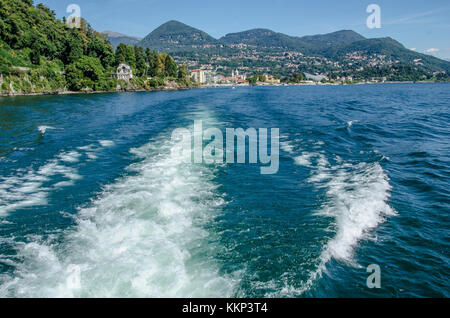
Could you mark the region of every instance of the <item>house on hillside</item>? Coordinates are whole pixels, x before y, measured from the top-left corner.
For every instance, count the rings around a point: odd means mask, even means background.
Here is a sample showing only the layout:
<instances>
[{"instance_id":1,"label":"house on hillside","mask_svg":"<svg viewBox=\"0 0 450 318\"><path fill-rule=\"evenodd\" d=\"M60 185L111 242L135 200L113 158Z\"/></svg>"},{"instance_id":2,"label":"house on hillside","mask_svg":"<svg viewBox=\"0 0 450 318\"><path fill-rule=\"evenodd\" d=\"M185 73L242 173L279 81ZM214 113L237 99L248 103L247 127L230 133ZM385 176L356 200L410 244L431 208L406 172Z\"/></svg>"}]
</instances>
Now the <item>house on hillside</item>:
<instances>
[{"instance_id":1,"label":"house on hillside","mask_svg":"<svg viewBox=\"0 0 450 318\"><path fill-rule=\"evenodd\" d=\"M130 66L126 64L122 63L117 68L116 73L113 73L112 76L120 80L129 80L133 78L132 70Z\"/></svg>"}]
</instances>

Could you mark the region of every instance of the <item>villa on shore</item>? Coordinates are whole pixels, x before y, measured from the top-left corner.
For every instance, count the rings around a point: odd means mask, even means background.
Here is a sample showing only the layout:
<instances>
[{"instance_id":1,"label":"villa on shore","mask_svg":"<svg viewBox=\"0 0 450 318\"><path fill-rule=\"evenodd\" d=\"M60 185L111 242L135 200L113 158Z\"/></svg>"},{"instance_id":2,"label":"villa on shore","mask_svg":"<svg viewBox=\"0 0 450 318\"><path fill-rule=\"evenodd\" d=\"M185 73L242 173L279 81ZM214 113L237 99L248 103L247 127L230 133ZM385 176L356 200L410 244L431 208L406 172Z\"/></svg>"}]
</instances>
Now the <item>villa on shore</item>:
<instances>
[{"instance_id":1,"label":"villa on shore","mask_svg":"<svg viewBox=\"0 0 450 318\"><path fill-rule=\"evenodd\" d=\"M114 77L120 80L127 80L127 81L133 78L133 75L132 68L128 65L124 63L121 63L117 68L115 73L112 74L112 77Z\"/></svg>"}]
</instances>

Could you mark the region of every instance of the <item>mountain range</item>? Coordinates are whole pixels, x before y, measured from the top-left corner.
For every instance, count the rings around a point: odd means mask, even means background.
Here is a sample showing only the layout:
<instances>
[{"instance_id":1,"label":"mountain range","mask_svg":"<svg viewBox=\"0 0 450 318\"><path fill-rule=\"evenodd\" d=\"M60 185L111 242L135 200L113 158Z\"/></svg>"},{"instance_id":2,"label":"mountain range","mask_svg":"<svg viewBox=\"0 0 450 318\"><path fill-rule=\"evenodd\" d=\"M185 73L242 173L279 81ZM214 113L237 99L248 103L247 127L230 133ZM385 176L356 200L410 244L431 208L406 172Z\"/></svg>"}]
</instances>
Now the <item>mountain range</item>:
<instances>
[{"instance_id":1,"label":"mountain range","mask_svg":"<svg viewBox=\"0 0 450 318\"><path fill-rule=\"evenodd\" d=\"M360 67L374 66L405 65L424 72L445 72L450 73L450 62L410 50L397 41L389 37L381 38L367 38L351 30L343 30L327 34L298 37L272 31L268 29L255 29L226 35L220 39L216 39L205 32L177 21L172 20L160 26L142 39L121 34L107 33L109 39L113 45L117 45L121 41L127 44L137 45L157 51L171 53L181 62L186 62L191 65L197 63L198 65L207 64L214 57L220 56L225 58L225 62L218 63L226 68L236 65L243 67L252 67L257 69L274 67L282 72L290 72L294 69L287 69L279 63L298 64L297 68L315 72L333 69L332 65L340 65L341 70L352 68L356 65ZM268 60L279 60L278 66L268 62ZM255 63L258 59L261 63Z\"/></svg>"},{"instance_id":2,"label":"mountain range","mask_svg":"<svg viewBox=\"0 0 450 318\"><path fill-rule=\"evenodd\" d=\"M112 45L115 48L121 43L134 46L135 45L139 44L139 43L142 39L143 38L131 36L124 34L116 32L110 31L105 31L101 34L105 35L108 40Z\"/></svg>"}]
</instances>

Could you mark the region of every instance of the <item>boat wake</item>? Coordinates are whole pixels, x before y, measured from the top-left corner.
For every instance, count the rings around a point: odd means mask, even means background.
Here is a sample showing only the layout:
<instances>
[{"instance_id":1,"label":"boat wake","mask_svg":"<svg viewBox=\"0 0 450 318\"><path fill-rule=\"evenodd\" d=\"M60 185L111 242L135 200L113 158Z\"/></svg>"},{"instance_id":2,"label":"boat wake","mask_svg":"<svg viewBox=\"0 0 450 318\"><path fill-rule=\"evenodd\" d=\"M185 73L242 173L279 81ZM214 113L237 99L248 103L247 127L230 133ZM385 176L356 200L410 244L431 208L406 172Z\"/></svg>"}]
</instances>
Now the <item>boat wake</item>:
<instances>
[{"instance_id":1,"label":"boat wake","mask_svg":"<svg viewBox=\"0 0 450 318\"><path fill-rule=\"evenodd\" d=\"M87 146L79 147L75 150L68 150L62 151L39 168L35 169L20 169L13 174L8 176L0 176L0 217L4 217L8 215L12 212L20 209L47 205L50 192L74 185L74 183L82 178L78 171L78 164L85 159L88 161L96 160L98 152L105 147L110 147L115 144L111 141L100 140L97 144L91 144Z\"/></svg>"},{"instance_id":2,"label":"boat wake","mask_svg":"<svg viewBox=\"0 0 450 318\"><path fill-rule=\"evenodd\" d=\"M1 277L0 297L213 297L232 297L238 279L221 273L215 255L220 249L214 233L205 229L212 222L224 203L223 197L217 194L214 178L214 167L190 164L186 164L182 153L178 153L173 142L163 138L159 140L130 151L141 161L128 167L129 175L108 186L89 207L80 209L76 217L77 226L63 233L63 237L56 241L44 241L34 238L31 242L17 245L17 254L20 260L14 264L15 270L13 274Z\"/></svg>"},{"instance_id":3,"label":"boat wake","mask_svg":"<svg viewBox=\"0 0 450 318\"><path fill-rule=\"evenodd\" d=\"M319 189L325 189L326 201L316 213L318 215L332 218L333 222L329 230L334 233L334 237L325 245L318 260L316 269L309 274L308 278L299 289L287 284L279 292L267 296L286 296L290 297L302 295L311 288L316 280L320 278L326 269L326 264L332 259L354 265L353 257L354 251L360 241L370 238L371 233L377 226L385 221L386 217L397 214L388 204L391 188L388 178L379 163L345 163L338 158L336 166L331 164L322 150L315 152L303 152L293 160L296 164L311 169L311 176L307 181Z\"/></svg>"},{"instance_id":4,"label":"boat wake","mask_svg":"<svg viewBox=\"0 0 450 318\"><path fill-rule=\"evenodd\" d=\"M20 209L29 207L46 205L49 192L53 190L72 185L77 180L82 179L75 167L68 165L78 162L81 155L78 151L69 151L67 152L61 152L58 156L36 170L30 170L18 171L13 175L5 177L0 177L0 217L6 216L11 212ZM60 176L60 182L52 182L52 178L56 176Z\"/></svg>"}]
</instances>

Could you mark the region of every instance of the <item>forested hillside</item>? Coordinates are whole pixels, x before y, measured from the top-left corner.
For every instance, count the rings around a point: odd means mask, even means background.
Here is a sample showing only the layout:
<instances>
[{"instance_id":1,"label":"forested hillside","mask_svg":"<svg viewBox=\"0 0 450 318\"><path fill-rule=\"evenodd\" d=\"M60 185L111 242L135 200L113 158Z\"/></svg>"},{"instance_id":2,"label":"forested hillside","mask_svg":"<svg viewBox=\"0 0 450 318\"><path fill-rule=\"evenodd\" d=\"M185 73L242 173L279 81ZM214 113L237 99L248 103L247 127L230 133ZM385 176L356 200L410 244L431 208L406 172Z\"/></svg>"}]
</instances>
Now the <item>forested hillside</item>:
<instances>
[{"instance_id":1,"label":"forested hillside","mask_svg":"<svg viewBox=\"0 0 450 318\"><path fill-rule=\"evenodd\" d=\"M161 51L176 51L183 49L189 48L191 49L200 46L218 44L218 41L206 33L180 22L171 20L165 23L146 36L139 44L144 47L155 49Z\"/></svg>"},{"instance_id":2,"label":"forested hillside","mask_svg":"<svg viewBox=\"0 0 450 318\"><path fill-rule=\"evenodd\" d=\"M81 20L81 28L68 28L64 20L56 19L55 12L41 4L34 6L31 0L0 0L0 93L5 94L36 93L74 91L99 91L123 89L147 89L164 85L166 77L177 78L179 74L184 85L188 82L184 79L185 71L178 72L178 67L170 56L166 54L158 54L152 51L140 48L123 45L115 52L113 48L103 35L95 31L86 21ZM136 76L130 82L117 80L111 76L120 62L125 62L131 65ZM149 74L160 77L151 81L146 79Z\"/></svg>"},{"instance_id":3,"label":"forested hillside","mask_svg":"<svg viewBox=\"0 0 450 318\"><path fill-rule=\"evenodd\" d=\"M142 46L171 53L178 63L185 63L194 68L202 68L215 69L219 74L230 76L232 71L237 69L248 76L257 76L265 73L289 80L293 78L297 81L303 73L324 74L331 78L338 79L364 81L370 80L385 81L393 81L450 80L450 63L432 56L409 50L400 43L389 37L368 39L351 30L343 30L327 34L300 37L292 36L266 29L255 29L229 34L219 39L215 39L203 31L177 21L169 21L153 31L138 44Z\"/></svg>"}]
</instances>

